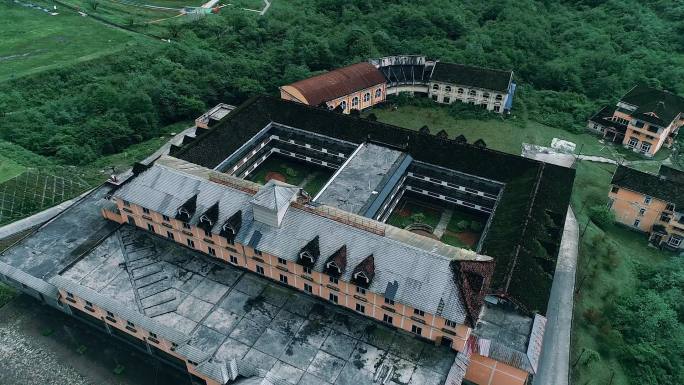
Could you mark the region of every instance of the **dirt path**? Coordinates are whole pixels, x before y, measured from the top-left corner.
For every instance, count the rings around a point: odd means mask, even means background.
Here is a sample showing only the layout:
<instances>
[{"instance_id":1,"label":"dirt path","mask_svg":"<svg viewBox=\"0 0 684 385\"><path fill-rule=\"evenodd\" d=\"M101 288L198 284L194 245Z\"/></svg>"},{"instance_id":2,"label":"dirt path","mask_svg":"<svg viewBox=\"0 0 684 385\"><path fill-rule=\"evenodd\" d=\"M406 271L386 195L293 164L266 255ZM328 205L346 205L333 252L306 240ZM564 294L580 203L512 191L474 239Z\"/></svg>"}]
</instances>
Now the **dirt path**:
<instances>
[{"instance_id":1,"label":"dirt path","mask_svg":"<svg viewBox=\"0 0 684 385\"><path fill-rule=\"evenodd\" d=\"M439 223L435 227L434 231L434 235L439 239L443 236L445 232L453 214L453 210L449 209L445 209L442 213Z\"/></svg>"}]
</instances>

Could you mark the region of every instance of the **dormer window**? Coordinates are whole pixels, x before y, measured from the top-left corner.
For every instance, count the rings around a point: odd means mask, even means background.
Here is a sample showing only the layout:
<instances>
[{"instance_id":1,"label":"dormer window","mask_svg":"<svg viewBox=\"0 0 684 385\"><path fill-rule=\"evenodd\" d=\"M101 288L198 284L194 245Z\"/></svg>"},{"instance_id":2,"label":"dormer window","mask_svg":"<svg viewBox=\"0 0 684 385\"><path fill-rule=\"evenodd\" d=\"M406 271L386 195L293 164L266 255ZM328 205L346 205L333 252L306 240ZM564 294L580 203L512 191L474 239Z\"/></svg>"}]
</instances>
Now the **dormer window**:
<instances>
[{"instance_id":1,"label":"dormer window","mask_svg":"<svg viewBox=\"0 0 684 385\"><path fill-rule=\"evenodd\" d=\"M369 287L374 277L375 273L374 258L372 254L371 254L358 264L355 268L352 273L352 282L356 284L365 288Z\"/></svg>"},{"instance_id":2,"label":"dormer window","mask_svg":"<svg viewBox=\"0 0 684 385\"><path fill-rule=\"evenodd\" d=\"M207 215L202 215L200 218L200 222L206 224L210 226L213 226L213 221L206 216Z\"/></svg>"},{"instance_id":3,"label":"dormer window","mask_svg":"<svg viewBox=\"0 0 684 385\"><path fill-rule=\"evenodd\" d=\"M177 210L177 217L182 218L186 218L184 219L189 220L190 218L190 214L186 208L182 207Z\"/></svg>"},{"instance_id":4,"label":"dormer window","mask_svg":"<svg viewBox=\"0 0 684 385\"><path fill-rule=\"evenodd\" d=\"M333 269L338 273L336 274L341 274L341 268L333 261L331 261L326 264L326 268L329 269Z\"/></svg>"},{"instance_id":5,"label":"dormer window","mask_svg":"<svg viewBox=\"0 0 684 385\"><path fill-rule=\"evenodd\" d=\"M309 262L309 263L313 263L315 262L313 257L310 252L306 251L302 251L299 256L303 260L305 260Z\"/></svg>"},{"instance_id":6,"label":"dormer window","mask_svg":"<svg viewBox=\"0 0 684 385\"><path fill-rule=\"evenodd\" d=\"M370 281L369 279L364 272L358 272L353 275L353 276L355 280L362 280L364 281L366 285L368 285Z\"/></svg>"},{"instance_id":7,"label":"dormer window","mask_svg":"<svg viewBox=\"0 0 684 385\"><path fill-rule=\"evenodd\" d=\"M222 226L222 231L228 235L232 236L233 238L235 235L235 229L228 223L227 223Z\"/></svg>"}]
</instances>

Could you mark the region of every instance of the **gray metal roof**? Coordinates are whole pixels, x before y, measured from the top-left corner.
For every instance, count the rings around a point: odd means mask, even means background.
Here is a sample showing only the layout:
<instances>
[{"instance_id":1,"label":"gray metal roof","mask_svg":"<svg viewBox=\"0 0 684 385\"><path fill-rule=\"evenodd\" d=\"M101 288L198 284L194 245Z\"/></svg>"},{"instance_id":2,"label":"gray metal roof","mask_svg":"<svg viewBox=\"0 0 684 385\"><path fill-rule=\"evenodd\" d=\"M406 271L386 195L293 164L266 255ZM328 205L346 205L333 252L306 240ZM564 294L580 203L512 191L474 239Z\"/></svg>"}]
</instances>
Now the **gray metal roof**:
<instances>
[{"instance_id":1,"label":"gray metal roof","mask_svg":"<svg viewBox=\"0 0 684 385\"><path fill-rule=\"evenodd\" d=\"M368 201L373 198L381 190L389 177L388 173L396 163L401 161L405 154L390 148L368 143L362 143L341 167L317 196L315 200L320 203L336 207L352 213L360 213Z\"/></svg>"},{"instance_id":2,"label":"gray metal roof","mask_svg":"<svg viewBox=\"0 0 684 385\"><path fill-rule=\"evenodd\" d=\"M27 286L41 293L50 298L58 298L59 293L56 287L41 279L35 277L23 271L3 262L0 262L0 275L3 275L11 279Z\"/></svg>"},{"instance_id":3,"label":"gray metal roof","mask_svg":"<svg viewBox=\"0 0 684 385\"><path fill-rule=\"evenodd\" d=\"M190 361L197 363L202 363L211 358L211 354L208 353L197 347L193 346L189 344L180 345L176 350L177 353L185 357Z\"/></svg>"},{"instance_id":4,"label":"gray metal roof","mask_svg":"<svg viewBox=\"0 0 684 385\"><path fill-rule=\"evenodd\" d=\"M295 262L300 249L318 234L320 241L321 257L313 270L323 271L325 259L343 245L347 246L347 268L341 278L350 282L353 268L369 255L373 254L375 258L376 273L369 290L383 295L389 282L398 284L394 297L397 301L433 314L438 313L440 302L445 303L441 315L455 322L464 323L466 314L459 289L453 279L449 264L456 255L471 261L478 257L475 253L447 246L436 247L429 242L429 249L419 248L420 242L402 242L393 228L386 237L298 208L290 207L285 215L279 228L254 221L250 201L250 194L166 166L164 159L126 184L115 196L157 211L168 213L176 209L164 202L174 202L179 205L193 195L197 194L198 214L219 200L219 224L239 209L243 209L243 224L235 239L245 245L252 239L255 232L260 231L259 250ZM150 198L149 191L155 191L157 197L164 197L161 203ZM443 249L448 249L446 256L438 254ZM213 231L218 232L216 226Z\"/></svg>"},{"instance_id":5,"label":"gray metal roof","mask_svg":"<svg viewBox=\"0 0 684 385\"><path fill-rule=\"evenodd\" d=\"M78 297L93 303L105 310L113 313L139 326L145 330L154 333L168 341L181 345L191 339L186 335L172 328L165 326L150 318L145 316L138 312L127 307L119 302L64 277L58 275L50 278L50 283L58 288L62 288ZM196 362L204 361L200 359Z\"/></svg>"},{"instance_id":6,"label":"gray metal roof","mask_svg":"<svg viewBox=\"0 0 684 385\"><path fill-rule=\"evenodd\" d=\"M252 195L235 189L228 188L217 183L209 182L206 178L179 171L156 162L155 165L125 185L114 194L116 198L131 202L168 216L175 216L177 208L197 193L197 208L194 215L189 222L193 224L197 224L201 215L210 207L219 201L219 212L217 224L212 228L212 232L218 234L220 230L220 226L232 215L239 210L247 207Z\"/></svg>"},{"instance_id":7,"label":"gray metal roof","mask_svg":"<svg viewBox=\"0 0 684 385\"><path fill-rule=\"evenodd\" d=\"M299 188L272 179L267 182L258 192L251 201L251 203L272 210L279 211L284 207L289 205L293 196L299 192Z\"/></svg>"}]
</instances>

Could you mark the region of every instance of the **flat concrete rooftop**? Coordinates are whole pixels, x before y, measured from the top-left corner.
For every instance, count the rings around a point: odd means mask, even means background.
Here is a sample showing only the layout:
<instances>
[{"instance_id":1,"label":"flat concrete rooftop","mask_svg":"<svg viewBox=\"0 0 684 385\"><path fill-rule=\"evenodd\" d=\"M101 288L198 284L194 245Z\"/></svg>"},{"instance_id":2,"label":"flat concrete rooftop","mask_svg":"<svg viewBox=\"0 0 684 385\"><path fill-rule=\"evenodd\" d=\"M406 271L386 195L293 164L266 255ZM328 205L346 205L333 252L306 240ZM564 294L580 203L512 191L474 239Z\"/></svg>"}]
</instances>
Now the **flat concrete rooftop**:
<instances>
[{"instance_id":1,"label":"flat concrete rooftop","mask_svg":"<svg viewBox=\"0 0 684 385\"><path fill-rule=\"evenodd\" d=\"M405 154L393 149L369 143L363 143L359 147L343 165L318 195L315 200L320 203L339 208L346 211L359 214L370 199L381 190L386 182L390 179L392 170L397 167Z\"/></svg>"},{"instance_id":2,"label":"flat concrete rooftop","mask_svg":"<svg viewBox=\"0 0 684 385\"><path fill-rule=\"evenodd\" d=\"M235 358L295 385L318 384L360 385L373 383L373 376L384 367L392 369L392 384L442 385L456 354L448 348L441 347L387 327L377 322L232 266L212 261L204 255L125 224L61 275L144 314L161 323L191 336L191 344L222 360Z\"/></svg>"},{"instance_id":3,"label":"flat concrete rooftop","mask_svg":"<svg viewBox=\"0 0 684 385\"><path fill-rule=\"evenodd\" d=\"M87 195L78 202L13 246L0 254L0 261L19 269L37 278L46 280L55 275L95 247L99 242L107 237L117 228L118 224L106 220L102 217L101 209L113 203L103 198L111 192L110 186L101 186Z\"/></svg>"}]
</instances>

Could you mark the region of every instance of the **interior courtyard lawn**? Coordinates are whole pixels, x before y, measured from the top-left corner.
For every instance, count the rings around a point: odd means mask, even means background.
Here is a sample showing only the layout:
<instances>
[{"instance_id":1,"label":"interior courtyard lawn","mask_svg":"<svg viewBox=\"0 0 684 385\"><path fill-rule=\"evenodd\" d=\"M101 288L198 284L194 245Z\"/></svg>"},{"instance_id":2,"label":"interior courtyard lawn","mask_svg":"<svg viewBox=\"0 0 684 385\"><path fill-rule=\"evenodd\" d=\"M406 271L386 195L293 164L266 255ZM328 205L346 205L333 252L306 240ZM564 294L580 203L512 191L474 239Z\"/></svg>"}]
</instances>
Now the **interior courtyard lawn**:
<instances>
[{"instance_id":1,"label":"interior courtyard lawn","mask_svg":"<svg viewBox=\"0 0 684 385\"><path fill-rule=\"evenodd\" d=\"M0 67L0 81L93 59L97 57L119 51L132 41L141 39L136 34L107 26L88 17L83 17L71 10L58 6L59 15L53 16L40 10L24 7L12 2L0 2L0 9ZM50 9L55 3L36 1L31 2Z\"/></svg>"},{"instance_id":2,"label":"interior courtyard lawn","mask_svg":"<svg viewBox=\"0 0 684 385\"><path fill-rule=\"evenodd\" d=\"M313 197L318 193L333 174L333 170L298 161L284 156L274 154L270 156L251 173L246 179L257 183L264 184L271 179L279 180L289 184L302 187L307 193Z\"/></svg>"},{"instance_id":3,"label":"interior courtyard lawn","mask_svg":"<svg viewBox=\"0 0 684 385\"><path fill-rule=\"evenodd\" d=\"M473 249L477 245L487 221L487 217L472 213L460 208L454 208L453 213L449 221L445 232L441 239L445 243L460 247L464 247Z\"/></svg>"},{"instance_id":4,"label":"interior courtyard lawn","mask_svg":"<svg viewBox=\"0 0 684 385\"><path fill-rule=\"evenodd\" d=\"M404 228L409 225L416 223L422 223L428 225L434 229L438 223L444 210L444 208L422 202L419 198L405 195L401 199L385 223L401 228Z\"/></svg>"}]
</instances>

